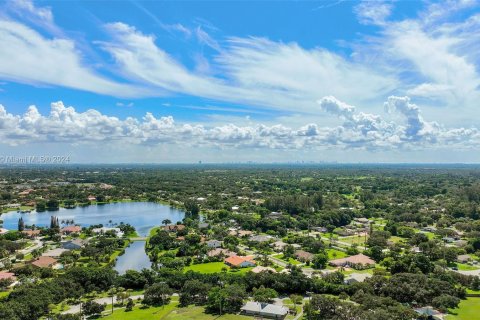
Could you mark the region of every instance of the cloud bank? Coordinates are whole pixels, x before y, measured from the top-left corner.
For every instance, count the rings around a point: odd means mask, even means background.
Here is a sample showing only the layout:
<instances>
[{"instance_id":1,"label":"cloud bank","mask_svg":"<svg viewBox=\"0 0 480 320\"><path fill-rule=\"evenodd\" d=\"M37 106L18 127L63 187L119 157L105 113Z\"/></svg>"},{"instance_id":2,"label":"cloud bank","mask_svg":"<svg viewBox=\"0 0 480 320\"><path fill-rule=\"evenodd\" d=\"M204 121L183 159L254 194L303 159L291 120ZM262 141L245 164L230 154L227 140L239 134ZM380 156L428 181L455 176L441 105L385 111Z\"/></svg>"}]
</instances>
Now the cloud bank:
<instances>
[{"instance_id":1,"label":"cloud bank","mask_svg":"<svg viewBox=\"0 0 480 320\"><path fill-rule=\"evenodd\" d=\"M480 141L480 131L476 128L444 128L437 123L424 120L418 107L407 97L390 96L385 103L385 109L389 112L395 112L403 117L402 123L388 121L379 115L357 112L355 108L329 95L318 100L319 109L341 119L342 124L334 127L320 127L312 122L298 128L290 128L283 125L269 125L239 126L232 124L209 127L197 124L178 123L170 116L158 118L148 112L142 119L130 118L122 120L116 117L108 116L92 109L85 112L78 112L72 107L67 107L61 102L52 103L49 115L41 115L35 106L30 106L24 115L15 115L8 113L4 107L0 105L0 140L2 144L14 145L38 143L96 144L100 142L116 143L120 146L127 144L154 146L165 145L200 146L218 148L297 149L323 149L334 148L373 150L412 149L428 147L435 148L444 148L449 145L458 148L478 148Z\"/></svg>"}]
</instances>

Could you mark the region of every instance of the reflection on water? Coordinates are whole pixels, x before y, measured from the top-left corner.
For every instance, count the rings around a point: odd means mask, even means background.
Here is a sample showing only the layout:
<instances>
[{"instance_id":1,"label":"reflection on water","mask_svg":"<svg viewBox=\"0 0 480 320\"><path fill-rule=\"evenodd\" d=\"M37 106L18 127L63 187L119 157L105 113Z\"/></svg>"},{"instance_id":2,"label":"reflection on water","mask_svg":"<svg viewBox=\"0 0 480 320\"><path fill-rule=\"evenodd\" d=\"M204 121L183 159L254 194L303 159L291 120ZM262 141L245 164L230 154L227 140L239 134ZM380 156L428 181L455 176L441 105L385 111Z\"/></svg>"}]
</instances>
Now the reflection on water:
<instances>
[{"instance_id":1,"label":"reflection on water","mask_svg":"<svg viewBox=\"0 0 480 320\"><path fill-rule=\"evenodd\" d=\"M175 223L182 220L184 216L184 212L166 205L156 203L144 202L133 202L129 203L115 203L100 205L94 205L83 207L77 207L73 209L68 209L62 208L57 211L36 212L26 213L11 212L3 214L0 219L4 220L3 227L12 230L16 230L18 226L18 219L22 216L26 225L46 226L50 226L50 218L52 215L57 216L60 222L63 220L74 220L75 224L83 226L88 226L94 224L102 224L105 226L110 226L121 222L128 223L135 227L139 236L146 236L151 228L162 224L162 220L168 219Z\"/></svg>"},{"instance_id":2,"label":"reflection on water","mask_svg":"<svg viewBox=\"0 0 480 320\"><path fill-rule=\"evenodd\" d=\"M136 241L131 243L129 247L125 251L123 255L118 257L116 264L114 269L118 271L121 274L125 273L126 270L135 270L139 271L145 268L151 268L151 263L145 251L145 241Z\"/></svg>"}]
</instances>

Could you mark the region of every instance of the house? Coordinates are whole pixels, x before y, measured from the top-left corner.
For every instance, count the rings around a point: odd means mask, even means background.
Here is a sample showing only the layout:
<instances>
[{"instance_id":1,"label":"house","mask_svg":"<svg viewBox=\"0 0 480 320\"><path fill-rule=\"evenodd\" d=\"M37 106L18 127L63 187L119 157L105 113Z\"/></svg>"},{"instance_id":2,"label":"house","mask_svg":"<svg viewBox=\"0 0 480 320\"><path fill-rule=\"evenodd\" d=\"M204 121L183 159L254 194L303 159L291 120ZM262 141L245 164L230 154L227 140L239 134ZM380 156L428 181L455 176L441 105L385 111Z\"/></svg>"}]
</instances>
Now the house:
<instances>
[{"instance_id":1,"label":"house","mask_svg":"<svg viewBox=\"0 0 480 320\"><path fill-rule=\"evenodd\" d=\"M0 234L4 234L8 233L9 230L4 228L0 228Z\"/></svg>"},{"instance_id":2,"label":"house","mask_svg":"<svg viewBox=\"0 0 480 320\"><path fill-rule=\"evenodd\" d=\"M239 210L239 206L232 206L231 209L233 211L238 211Z\"/></svg>"},{"instance_id":3,"label":"house","mask_svg":"<svg viewBox=\"0 0 480 320\"><path fill-rule=\"evenodd\" d=\"M354 221L361 224L368 224L370 223L369 219L365 218L354 218Z\"/></svg>"},{"instance_id":4,"label":"house","mask_svg":"<svg viewBox=\"0 0 480 320\"><path fill-rule=\"evenodd\" d=\"M9 279L13 281L17 281L15 280L17 279L14 273L8 272L0 272L0 280L7 279Z\"/></svg>"},{"instance_id":5,"label":"house","mask_svg":"<svg viewBox=\"0 0 480 320\"><path fill-rule=\"evenodd\" d=\"M273 219L277 219L281 218L283 214L280 212L271 212L268 216L268 218Z\"/></svg>"},{"instance_id":6,"label":"house","mask_svg":"<svg viewBox=\"0 0 480 320\"><path fill-rule=\"evenodd\" d=\"M324 233L328 232L328 229L324 227L311 227L312 232L313 231L315 231L319 232Z\"/></svg>"},{"instance_id":7,"label":"house","mask_svg":"<svg viewBox=\"0 0 480 320\"><path fill-rule=\"evenodd\" d=\"M275 238L271 237L273 236L267 235L254 235L250 237L249 240L253 242L259 242L257 243L267 242Z\"/></svg>"},{"instance_id":8,"label":"house","mask_svg":"<svg viewBox=\"0 0 480 320\"><path fill-rule=\"evenodd\" d=\"M276 270L271 267L255 266L251 271L251 272L256 273L265 272L269 272L276 273Z\"/></svg>"},{"instance_id":9,"label":"house","mask_svg":"<svg viewBox=\"0 0 480 320\"><path fill-rule=\"evenodd\" d=\"M471 256L467 254L463 254L465 255L461 255L457 256L457 262L462 263L467 263L472 260Z\"/></svg>"},{"instance_id":10,"label":"house","mask_svg":"<svg viewBox=\"0 0 480 320\"><path fill-rule=\"evenodd\" d=\"M89 195L87 198L88 201L96 201L96 197L92 195Z\"/></svg>"},{"instance_id":11,"label":"house","mask_svg":"<svg viewBox=\"0 0 480 320\"><path fill-rule=\"evenodd\" d=\"M53 249L49 250L42 254L42 256L56 258L60 257L62 253L66 252L70 251L69 250L61 248L55 248L57 249Z\"/></svg>"},{"instance_id":12,"label":"house","mask_svg":"<svg viewBox=\"0 0 480 320\"><path fill-rule=\"evenodd\" d=\"M254 267L256 263L251 256L230 256L224 260L225 264L226 264L232 267L241 267L239 268L248 267Z\"/></svg>"},{"instance_id":13,"label":"house","mask_svg":"<svg viewBox=\"0 0 480 320\"><path fill-rule=\"evenodd\" d=\"M164 230L170 232L176 232L181 231L185 229L185 226L181 224L177 224L179 225L168 225L163 227Z\"/></svg>"},{"instance_id":14,"label":"house","mask_svg":"<svg viewBox=\"0 0 480 320\"><path fill-rule=\"evenodd\" d=\"M84 240L80 239L73 239L75 240L62 241L61 244L62 248L70 250L78 250L82 248L86 243Z\"/></svg>"},{"instance_id":15,"label":"house","mask_svg":"<svg viewBox=\"0 0 480 320\"><path fill-rule=\"evenodd\" d=\"M21 232L29 238L33 239L39 236L40 234L40 230L25 230Z\"/></svg>"},{"instance_id":16,"label":"house","mask_svg":"<svg viewBox=\"0 0 480 320\"><path fill-rule=\"evenodd\" d=\"M203 222L202 222L198 224L199 229L207 229L209 227L209 223Z\"/></svg>"},{"instance_id":17,"label":"house","mask_svg":"<svg viewBox=\"0 0 480 320\"><path fill-rule=\"evenodd\" d=\"M296 252L295 250L295 256L299 261L304 262L309 262L313 260L314 256L312 253L301 250L297 250Z\"/></svg>"},{"instance_id":18,"label":"house","mask_svg":"<svg viewBox=\"0 0 480 320\"><path fill-rule=\"evenodd\" d=\"M454 246L455 246L459 248L465 247L468 243L468 241L464 240L456 240L453 242Z\"/></svg>"},{"instance_id":19,"label":"house","mask_svg":"<svg viewBox=\"0 0 480 320\"><path fill-rule=\"evenodd\" d=\"M367 279L372 277L372 274L366 273L352 273L345 278L344 281L345 284L350 284L363 282Z\"/></svg>"},{"instance_id":20,"label":"house","mask_svg":"<svg viewBox=\"0 0 480 320\"><path fill-rule=\"evenodd\" d=\"M82 230L83 229L79 226L68 226L64 227L60 230L62 234L68 235L72 233L80 233Z\"/></svg>"},{"instance_id":21,"label":"house","mask_svg":"<svg viewBox=\"0 0 480 320\"><path fill-rule=\"evenodd\" d=\"M453 243L455 240L455 238L451 237L443 237L442 240L446 243Z\"/></svg>"},{"instance_id":22,"label":"house","mask_svg":"<svg viewBox=\"0 0 480 320\"><path fill-rule=\"evenodd\" d=\"M425 307L419 308L414 309L414 310L421 318L422 319L441 320L443 319L443 314L437 310L436 310L429 306Z\"/></svg>"},{"instance_id":23,"label":"house","mask_svg":"<svg viewBox=\"0 0 480 320\"><path fill-rule=\"evenodd\" d=\"M329 261L329 264L333 266L340 267L350 267L356 269L363 269L370 268L375 266L375 261L373 260L367 256L362 254L358 254L356 255L339 259Z\"/></svg>"},{"instance_id":24,"label":"house","mask_svg":"<svg viewBox=\"0 0 480 320\"><path fill-rule=\"evenodd\" d=\"M273 319L284 319L288 313L289 309L287 307L278 305L255 302L249 301L241 308L241 312L246 315L263 317Z\"/></svg>"},{"instance_id":25,"label":"house","mask_svg":"<svg viewBox=\"0 0 480 320\"><path fill-rule=\"evenodd\" d=\"M236 253L222 248L215 248L217 249L213 249L207 252L207 256L211 257L215 257L222 256L228 257L236 255Z\"/></svg>"},{"instance_id":26,"label":"house","mask_svg":"<svg viewBox=\"0 0 480 320\"><path fill-rule=\"evenodd\" d=\"M288 244L280 240L277 241L272 244L275 251L279 251L278 252L283 250Z\"/></svg>"},{"instance_id":27,"label":"house","mask_svg":"<svg viewBox=\"0 0 480 320\"><path fill-rule=\"evenodd\" d=\"M30 263L34 266L40 268L52 268L57 264L57 260L51 257L43 256L41 256L36 260Z\"/></svg>"},{"instance_id":28,"label":"house","mask_svg":"<svg viewBox=\"0 0 480 320\"><path fill-rule=\"evenodd\" d=\"M124 233L119 229L121 228L112 228L106 227L102 227L100 228L96 228L92 229L92 232L96 234L103 234L111 231L115 233L118 238L123 237Z\"/></svg>"},{"instance_id":29,"label":"house","mask_svg":"<svg viewBox=\"0 0 480 320\"><path fill-rule=\"evenodd\" d=\"M206 241L206 245L210 248L220 248L222 246L223 242L218 240L213 240L215 239Z\"/></svg>"}]
</instances>

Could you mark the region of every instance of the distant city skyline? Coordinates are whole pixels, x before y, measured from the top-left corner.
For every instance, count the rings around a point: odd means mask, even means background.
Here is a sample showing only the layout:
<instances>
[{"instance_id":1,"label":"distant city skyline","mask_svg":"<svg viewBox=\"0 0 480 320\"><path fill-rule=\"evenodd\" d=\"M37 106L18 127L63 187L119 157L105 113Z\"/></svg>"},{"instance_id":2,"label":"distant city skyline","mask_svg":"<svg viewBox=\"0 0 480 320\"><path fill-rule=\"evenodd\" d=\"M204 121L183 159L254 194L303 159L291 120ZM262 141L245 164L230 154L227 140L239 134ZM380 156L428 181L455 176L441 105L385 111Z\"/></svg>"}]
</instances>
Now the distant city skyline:
<instances>
[{"instance_id":1,"label":"distant city skyline","mask_svg":"<svg viewBox=\"0 0 480 320\"><path fill-rule=\"evenodd\" d=\"M0 157L45 156L69 157L71 163L233 163L253 161L261 163L328 162L351 163L480 163L480 3L474 0L452 1L194 1L167 2L137 1L42 1L16 0L0 3Z\"/></svg>"}]
</instances>

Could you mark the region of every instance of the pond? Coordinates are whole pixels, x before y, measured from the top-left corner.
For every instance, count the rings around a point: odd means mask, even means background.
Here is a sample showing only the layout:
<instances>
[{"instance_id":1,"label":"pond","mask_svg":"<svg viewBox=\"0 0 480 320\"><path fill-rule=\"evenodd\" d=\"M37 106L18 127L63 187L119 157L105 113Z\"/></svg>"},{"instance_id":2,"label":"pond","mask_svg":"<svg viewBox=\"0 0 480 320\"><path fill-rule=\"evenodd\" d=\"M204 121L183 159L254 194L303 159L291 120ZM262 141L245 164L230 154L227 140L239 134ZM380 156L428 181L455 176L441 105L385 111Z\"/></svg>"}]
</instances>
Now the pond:
<instances>
[{"instance_id":1,"label":"pond","mask_svg":"<svg viewBox=\"0 0 480 320\"><path fill-rule=\"evenodd\" d=\"M88 226L94 224L102 224L105 226L113 226L122 222L130 224L134 226L140 236L146 236L151 228L161 225L163 219L169 219L174 224L184 218L184 212L166 205L148 202L123 202L100 205L93 205L69 209L61 208L56 211L34 212L28 213L10 212L2 214L0 219L4 221L3 227L10 230L17 230L18 226L18 218L23 217L25 225L50 226L50 218L52 215L58 217L59 221L66 220L74 220L74 223L82 226Z\"/></svg>"},{"instance_id":2,"label":"pond","mask_svg":"<svg viewBox=\"0 0 480 320\"><path fill-rule=\"evenodd\" d=\"M151 263L145 251L145 241L135 241L130 244L130 246L126 249L124 254L118 257L114 269L123 275L127 270L134 270L139 271L144 268L148 269L151 267Z\"/></svg>"}]
</instances>

